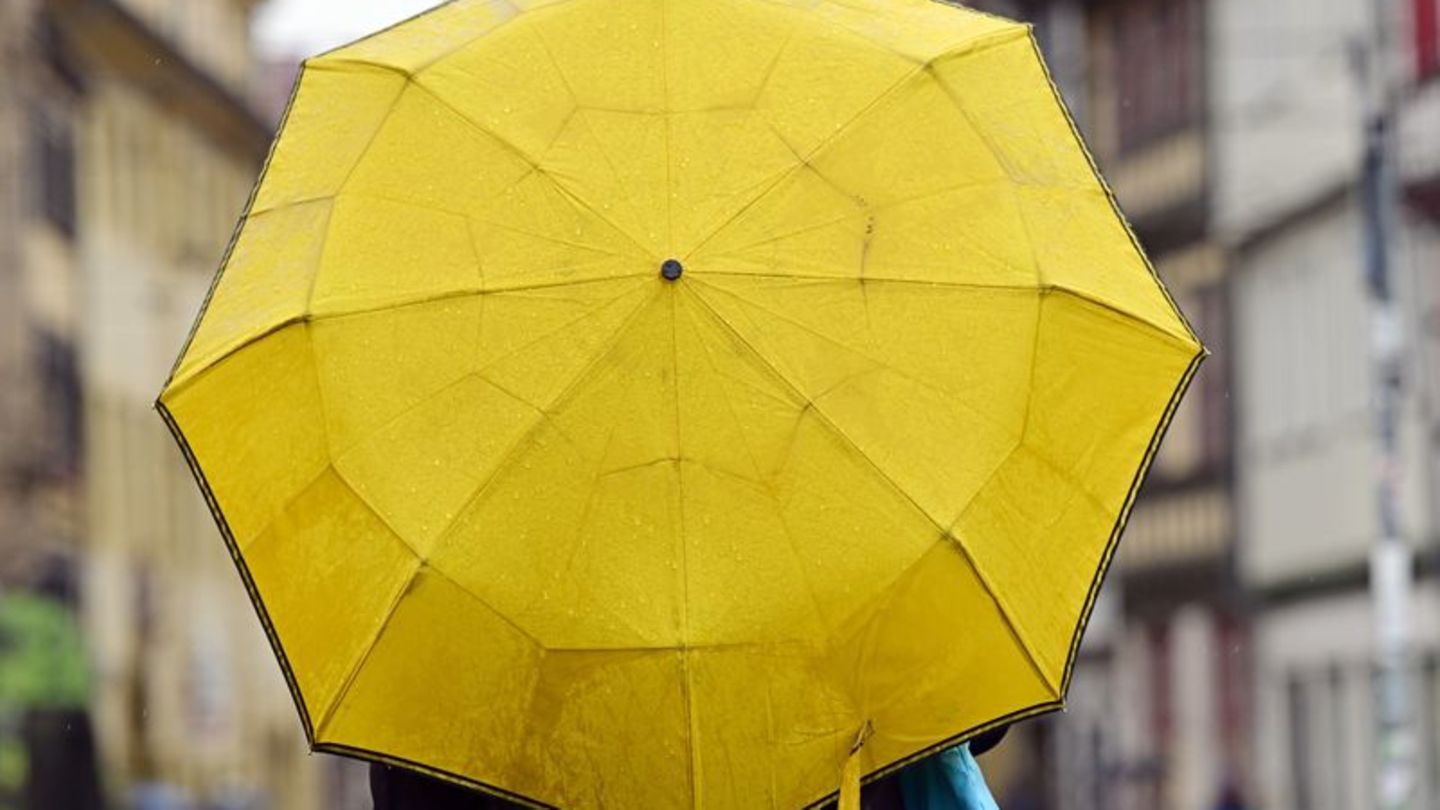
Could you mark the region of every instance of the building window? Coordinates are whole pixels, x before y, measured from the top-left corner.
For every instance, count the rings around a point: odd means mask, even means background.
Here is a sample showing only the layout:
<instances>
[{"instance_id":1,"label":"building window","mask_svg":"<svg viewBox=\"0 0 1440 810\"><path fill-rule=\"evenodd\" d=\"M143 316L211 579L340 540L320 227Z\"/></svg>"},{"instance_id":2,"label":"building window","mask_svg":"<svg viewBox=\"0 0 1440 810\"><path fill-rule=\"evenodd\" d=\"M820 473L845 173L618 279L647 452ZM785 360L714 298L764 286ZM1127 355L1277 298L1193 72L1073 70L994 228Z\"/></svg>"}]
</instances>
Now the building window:
<instances>
[{"instance_id":1,"label":"building window","mask_svg":"<svg viewBox=\"0 0 1440 810\"><path fill-rule=\"evenodd\" d=\"M1219 283L1191 292L1186 311L1192 319L1192 324L1212 353L1195 380L1196 395L1198 400L1200 431L1199 465L1206 471L1222 472L1229 462L1231 423L1231 408L1228 360L1229 355L1227 299L1224 285Z\"/></svg>"},{"instance_id":2,"label":"building window","mask_svg":"<svg viewBox=\"0 0 1440 810\"><path fill-rule=\"evenodd\" d=\"M1157 483L1186 484L1198 479L1227 476L1231 457L1232 429L1228 335L1229 326L1227 293L1223 282L1211 282L1176 293L1177 302L1212 355L1200 368L1174 418L1161 449L1152 474Z\"/></svg>"},{"instance_id":3,"label":"building window","mask_svg":"<svg viewBox=\"0 0 1440 810\"><path fill-rule=\"evenodd\" d=\"M1424 78L1440 75L1440 0L1413 0L1414 9L1413 22L1415 54L1417 77Z\"/></svg>"},{"instance_id":4,"label":"building window","mask_svg":"<svg viewBox=\"0 0 1440 810\"><path fill-rule=\"evenodd\" d=\"M47 456L55 472L62 475L73 475L80 469L83 449L83 414L78 361L73 344L46 330L40 330L35 334L36 366L41 387L45 425Z\"/></svg>"},{"instance_id":5,"label":"building window","mask_svg":"<svg viewBox=\"0 0 1440 810\"><path fill-rule=\"evenodd\" d=\"M1201 69L1199 57L1201 38L1197 0L1132 0L1119 8L1114 21L1115 85L1119 93L1119 136L1121 149L1131 149L1196 123L1201 107Z\"/></svg>"},{"instance_id":6,"label":"building window","mask_svg":"<svg viewBox=\"0 0 1440 810\"><path fill-rule=\"evenodd\" d=\"M31 138L35 171L37 213L67 236L74 236L76 227L76 180L74 135L69 123L64 117L38 108L31 116Z\"/></svg>"},{"instance_id":7,"label":"building window","mask_svg":"<svg viewBox=\"0 0 1440 810\"><path fill-rule=\"evenodd\" d=\"M1290 777L1292 800L1296 807L1313 807L1312 797L1313 771L1312 732L1310 720L1311 709L1304 680L1297 674L1292 674L1286 683Z\"/></svg>"}]
</instances>

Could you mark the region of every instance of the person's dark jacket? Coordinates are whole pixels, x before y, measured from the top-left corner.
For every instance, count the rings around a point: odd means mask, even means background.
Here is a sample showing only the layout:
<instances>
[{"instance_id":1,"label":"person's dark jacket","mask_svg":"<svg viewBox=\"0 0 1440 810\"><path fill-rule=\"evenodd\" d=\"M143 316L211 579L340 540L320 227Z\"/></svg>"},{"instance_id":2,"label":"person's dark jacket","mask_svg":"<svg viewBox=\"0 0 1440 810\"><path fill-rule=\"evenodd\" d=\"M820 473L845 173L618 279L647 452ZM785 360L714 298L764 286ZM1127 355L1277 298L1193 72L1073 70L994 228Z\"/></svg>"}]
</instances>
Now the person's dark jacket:
<instances>
[{"instance_id":1,"label":"person's dark jacket","mask_svg":"<svg viewBox=\"0 0 1440 810\"><path fill-rule=\"evenodd\" d=\"M519 805L411 771L373 763L371 767L371 787L375 810L515 810ZM904 810L897 774L866 786L862 800L865 810ZM978 755L997 745L1005 735L1005 728L981 736L971 743L972 751Z\"/></svg>"},{"instance_id":2,"label":"person's dark jacket","mask_svg":"<svg viewBox=\"0 0 1440 810\"><path fill-rule=\"evenodd\" d=\"M520 805L405 769L372 763L370 774L370 781L375 810L516 810Z\"/></svg>"}]
</instances>

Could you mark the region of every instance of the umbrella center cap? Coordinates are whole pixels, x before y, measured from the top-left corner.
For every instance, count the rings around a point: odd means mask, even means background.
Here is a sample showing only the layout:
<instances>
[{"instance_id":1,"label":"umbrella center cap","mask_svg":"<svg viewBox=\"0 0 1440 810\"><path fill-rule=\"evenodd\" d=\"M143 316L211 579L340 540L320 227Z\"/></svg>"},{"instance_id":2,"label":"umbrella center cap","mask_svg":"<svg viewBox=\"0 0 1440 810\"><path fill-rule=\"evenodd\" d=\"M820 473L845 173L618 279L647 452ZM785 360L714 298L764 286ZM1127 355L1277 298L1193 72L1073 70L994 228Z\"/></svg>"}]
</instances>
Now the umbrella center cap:
<instances>
[{"instance_id":1,"label":"umbrella center cap","mask_svg":"<svg viewBox=\"0 0 1440 810\"><path fill-rule=\"evenodd\" d=\"M684 268L681 262L676 259L668 259L661 265L661 275L665 280L673 282L681 278L684 272Z\"/></svg>"}]
</instances>

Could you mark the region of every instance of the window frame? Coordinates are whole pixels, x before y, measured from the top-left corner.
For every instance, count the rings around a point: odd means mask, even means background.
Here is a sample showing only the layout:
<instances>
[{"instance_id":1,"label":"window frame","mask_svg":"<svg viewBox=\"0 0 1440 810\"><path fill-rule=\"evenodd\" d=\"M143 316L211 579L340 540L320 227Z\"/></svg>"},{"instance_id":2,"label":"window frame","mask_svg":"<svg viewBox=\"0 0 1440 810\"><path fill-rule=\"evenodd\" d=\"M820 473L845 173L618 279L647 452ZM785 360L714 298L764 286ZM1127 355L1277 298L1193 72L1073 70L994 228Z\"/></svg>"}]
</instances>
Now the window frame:
<instances>
[{"instance_id":1,"label":"window frame","mask_svg":"<svg viewBox=\"0 0 1440 810\"><path fill-rule=\"evenodd\" d=\"M1166 137L1200 124L1203 107L1204 83L1203 58L1203 7L1200 0L1129 0L1116 6L1110 21L1110 37L1114 52L1112 77L1116 94L1115 121L1118 146L1122 153L1136 151Z\"/></svg>"},{"instance_id":2,"label":"window frame","mask_svg":"<svg viewBox=\"0 0 1440 810\"><path fill-rule=\"evenodd\" d=\"M1440 78L1440 0L1413 0L1411 23L1413 55L1413 68L1417 82L1424 82Z\"/></svg>"},{"instance_id":3,"label":"window frame","mask_svg":"<svg viewBox=\"0 0 1440 810\"><path fill-rule=\"evenodd\" d=\"M33 174L33 212L67 237L74 237L78 231L78 151L73 127L67 115L36 105L30 113L30 133Z\"/></svg>"}]
</instances>

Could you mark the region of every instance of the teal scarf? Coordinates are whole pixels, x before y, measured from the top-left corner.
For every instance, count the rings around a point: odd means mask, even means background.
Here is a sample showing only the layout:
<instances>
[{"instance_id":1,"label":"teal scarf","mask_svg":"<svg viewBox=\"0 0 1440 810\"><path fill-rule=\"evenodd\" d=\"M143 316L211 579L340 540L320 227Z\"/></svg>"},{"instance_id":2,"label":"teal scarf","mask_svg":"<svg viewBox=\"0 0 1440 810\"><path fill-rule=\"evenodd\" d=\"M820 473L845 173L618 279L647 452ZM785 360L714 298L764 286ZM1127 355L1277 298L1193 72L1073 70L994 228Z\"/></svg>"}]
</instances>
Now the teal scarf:
<instances>
[{"instance_id":1,"label":"teal scarf","mask_svg":"<svg viewBox=\"0 0 1440 810\"><path fill-rule=\"evenodd\" d=\"M979 766L965 744L931 757L902 771L900 778L906 810L999 810L989 791Z\"/></svg>"}]
</instances>

